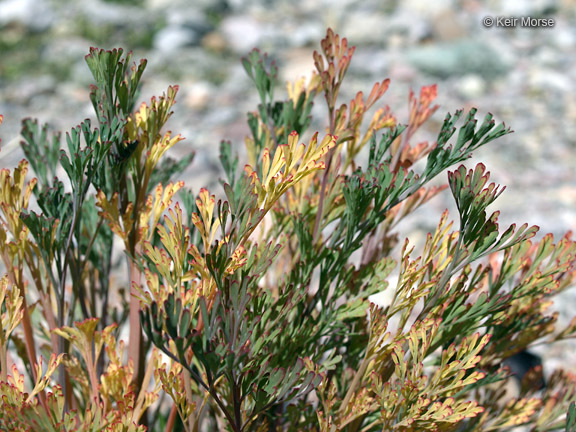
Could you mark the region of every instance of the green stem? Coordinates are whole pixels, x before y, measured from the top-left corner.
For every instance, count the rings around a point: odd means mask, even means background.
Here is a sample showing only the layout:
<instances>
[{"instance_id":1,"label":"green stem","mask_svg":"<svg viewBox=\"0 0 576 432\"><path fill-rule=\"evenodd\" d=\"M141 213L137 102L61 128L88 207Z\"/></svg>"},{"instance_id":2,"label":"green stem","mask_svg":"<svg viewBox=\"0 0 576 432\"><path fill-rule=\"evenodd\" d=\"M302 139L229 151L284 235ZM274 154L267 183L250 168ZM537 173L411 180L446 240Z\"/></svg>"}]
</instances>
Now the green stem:
<instances>
[{"instance_id":1,"label":"green stem","mask_svg":"<svg viewBox=\"0 0 576 432\"><path fill-rule=\"evenodd\" d=\"M77 221L79 208L81 204L80 199L76 193L74 199L72 221L66 244L64 251L64 262L59 272L60 274L59 288L57 289L58 295L57 309L58 321L58 326L63 326L65 322L65 314L64 310L65 304L65 288L69 256L69 252L71 248L72 240ZM59 383L62 389L64 398L64 410L63 408L62 417L68 410L71 396L68 392L66 377L66 370L64 364L60 364L59 369ZM65 353L65 339L60 336L58 346L58 353L61 354Z\"/></svg>"},{"instance_id":2,"label":"green stem","mask_svg":"<svg viewBox=\"0 0 576 432\"><path fill-rule=\"evenodd\" d=\"M4 340L4 331L0 329L0 381L5 383L8 382L7 377L8 377L7 372L7 346L6 348L7 341Z\"/></svg>"},{"instance_id":3,"label":"green stem","mask_svg":"<svg viewBox=\"0 0 576 432\"><path fill-rule=\"evenodd\" d=\"M234 427L241 432L242 428L241 402L241 398L240 389L235 380L235 374L231 374L234 379L232 382L233 404L234 408L235 423Z\"/></svg>"}]
</instances>

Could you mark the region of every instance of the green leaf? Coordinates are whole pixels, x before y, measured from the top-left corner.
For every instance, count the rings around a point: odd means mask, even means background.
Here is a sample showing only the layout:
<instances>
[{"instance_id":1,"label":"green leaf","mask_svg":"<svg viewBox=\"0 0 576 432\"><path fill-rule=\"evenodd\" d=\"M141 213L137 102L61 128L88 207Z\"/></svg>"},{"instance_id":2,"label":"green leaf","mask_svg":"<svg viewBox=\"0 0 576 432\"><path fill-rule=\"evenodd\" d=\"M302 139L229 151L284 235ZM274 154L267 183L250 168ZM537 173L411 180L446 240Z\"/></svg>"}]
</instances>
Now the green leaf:
<instances>
[{"instance_id":1,"label":"green leaf","mask_svg":"<svg viewBox=\"0 0 576 432\"><path fill-rule=\"evenodd\" d=\"M89 54L85 58L89 68L98 84L92 87L90 97L101 124L111 120L118 116L123 120L133 111L139 88L139 84L147 63L147 60L141 60L139 64L129 65L132 56L129 52L123 59L123 49L106 50L91 48Z\"/></svg>"},{"instance_id":2,"label":"green leaf","mask_svg":"<svg viewBox=\"0 0 576 432\"><path fill-rule=\"evenodd\" d=\"M576 430L576 403L573 401L569 404L569 408L567 414L565 430L565 432L575 432Z\"/></svg>"},{"instance_id":3,"label":"green leaf","mask_svg":"<svg viewBox=\"0 0 576 432\"><path fill-rule=\"evenodd\" d=\"M163 158L155 167L148 184L148 193L151 193L154 188L159 184L167 184L174 180L174 177L183 173L191 164L196 154L192 152L182 157L178 160L168 157Z\"/></svg>"},{"instance_id":4,"label":"green leaf","mask_svg":"<svg viewBox=\"0 0 576 432\"><path fill-rule=\"evenodd\" d=\"M21 135L24 139L21 143L22 148L27 158L39 179L39 187L43 189L50 186L51 180L56 174L60 152L60 133L52 133L51 140L48 136L48 124L45 124L40 127L37 120L33 120L29 118L22 121Z\"/></svg>"},{"instance_id":5,"label":"green leaf","mask_svg":"<svg viewBox=\"0 0 576 432\"><path fill-rule=\"evenodd\" d=\"M469 111L464 124L460 129L455 146L447 145L449 140L454 134L456 130L455 126L462 114L462 110L456 111L454 116L448 113L438 136L436 146L428 155L426 167L423 174L423 178L427 181L450 166L463 161L469 157L473 151L490 142L511 132L511 129L506 129L504 124L500 124L495 129L495 123L491 114L486 115L482 124L478 129L476 129L477 121L475 117L477 110L474 108Z\"/></svg>"},{"instance_id":6,"label":"green leaf","mask_svg":"<svg viewBox=\"0 0 576 432\"><path fill-rule=\"evenodd\" d=\"M232 154L232 149L231 142L222 140L220 144L220 161L226 175L226 179L229 183L228 187L229 187L234 191L237 179L238 154ZM226 188L226 182L221 180L220 179L221 184Z\"/></svg>"}]
</instances>

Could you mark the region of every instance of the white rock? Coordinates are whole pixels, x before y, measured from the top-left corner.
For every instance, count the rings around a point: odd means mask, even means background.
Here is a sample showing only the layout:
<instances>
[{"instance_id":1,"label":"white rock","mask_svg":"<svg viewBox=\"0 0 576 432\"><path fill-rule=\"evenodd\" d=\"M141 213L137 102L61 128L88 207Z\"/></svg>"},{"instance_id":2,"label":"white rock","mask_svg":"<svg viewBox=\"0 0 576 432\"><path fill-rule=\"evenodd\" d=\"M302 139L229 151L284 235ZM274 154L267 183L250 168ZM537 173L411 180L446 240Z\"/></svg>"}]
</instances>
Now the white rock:
<instances>
[{"instance_id":1,"label":"white rock","mask_svg":"<svg viewBox=\"0 0 576 432\"><path fill-rule=\"evenodd\" d=\"M171 53L194 42L195 38L194 32L188 29L181 27L165 27L156 34L154 40L154 48L164 53Z\"/></svg>"},{"instance_id":2,"label":"white rock","mask_svg":"<svg viewBox=\"0 0 576 432\"><path fill-rule=\"evenodd\" d=\"M576 44L576 35L573 27L567 27L558 25L554 27L552 37L553 35L552 42L555 46L559 48L568 50L573 48Z\"/></svg>"},{"instance_id":3,"label":"white rock","mask_svg":"<svg viewBox=\"0 0 576 432\"><path fill-rule=\"evenodd\" d=\"M243 15L239 16L230 16L224 19L221 24L221 30L233 50L238 53L245 54L254 48L261 47L263 39L271 33L266 29L264 24L260 22L251 16Z\"/></svg>"},{"instance_id":4,"label":"white rock","mask_svg":"<svg viewBox=\"0 0 576 432\"><path fill-rule=\"evenodd\" d=\"M290 35L287 42L292 46L300 47L305 46L312 45L316 46L326 33L326 28L317 22L294 22L289 25L287 29Z\"/></svg>"},{"instance_id":5,"label":"white rock","mask_svg":"<svg viewBox=\"0 0 576 432\"><path fill-rule=\"evenodd\" d=\"M457 85L458 89L463 96L470 99L475 99L480 97L485 94L486 90L486 83L484 79L476 74L466 74L459 80Z\"/></svg>"},{"instance_id":6,"label":"white rock","mask_svg":"<svg viewBox=\"0 0 576 432\"><path fill-rule=\"evenodd\" d=\"M341 35L347 38L350 44L355 45L364 45L377 43L381 44L385 41L387 20L385 16L377 12L372 12L359 10L359 11L352 12L348 15L343 23L342 28Z\"/></svg>"},{"instance_id":7,"label":"white rock","mask_svg":"<svg viewBox=\"0 0 576 432\"><path fill-rule=\"evenodd\" d=\"M450 9L454 7L452 0L437 0L433 1L427 0L404 0L401 4L401 9L407 10L414 14L427 14L436 13L445 10Z\"/></svg>"},{"instance_id":8,"label":"white rock","mask_svg":"<svg viewBox=\"0 0 576 432\"><path fill-rule=\"evenodd\" d=\"M204 81L198 81L182 86L184 91L183 99L186 106L193 109L201 109L207 107L216 91L214 84Z\"/></svg>"},{"instance_id":9,"label":"white rock","mask_svg":"<svg viewBox=\"0 0 576 432\"><path fill-rule=\"evenodd\" d=\"M529 76L529 86L533 89L538 89L546 92L552 90L562 93L571 93L573 89L573 84L571 79L565 74L559 71L547 68L535 68Z\"/></svg>"},{"instance_id":10,"label":"white rock","mask_svg":"<svg viewBox=\"0 0 576 432\"><path fill-rule=\"evenodd\" d=\"M214 7L216 3L224 3L222 2L217 2L213 0L195 0L192 2L189 0L147 0L146 4L146 8L148 8L160 11L164 11L169 9L176 10L181 10L184 8L188 8L192 7L197 10L205 9L209 7Z\"/></svg>"},{"instance_id":11,"label":"white rock","mask_svg":"<svg viewBox=\"0 0 576 432\"><path fill-rule=\"evenodd\" d=\"M137 23L140 25L147 22L147 12L139 7L132 6L107 2L100 0L86 0L73 4L78 12L92 23L121 26L133 26Z\"/></svg>"},{"instance_id":12,"label":"white rock","mask_svg":"<svg viewBox=\"0 0 576 432\"><path fill-rule=\"evenodd\" d=\"M18 22L31 29L38 31L45 30L51 26L54 20L54 14L48 3L44 0L6 0L0 2L0 26L6 25L12 22Z\"/></svg>"}]
</instances>

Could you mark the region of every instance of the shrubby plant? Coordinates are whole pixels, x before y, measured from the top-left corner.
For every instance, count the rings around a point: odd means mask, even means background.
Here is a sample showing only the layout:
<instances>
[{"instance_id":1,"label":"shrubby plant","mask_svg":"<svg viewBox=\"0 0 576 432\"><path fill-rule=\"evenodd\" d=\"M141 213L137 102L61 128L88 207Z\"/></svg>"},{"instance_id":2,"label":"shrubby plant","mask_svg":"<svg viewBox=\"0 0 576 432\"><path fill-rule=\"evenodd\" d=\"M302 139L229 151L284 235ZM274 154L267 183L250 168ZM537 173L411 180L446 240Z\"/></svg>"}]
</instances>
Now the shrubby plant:
<instances>
[{"instance_id":1,"label":"shrubby plant","mask_svg":"<svg viewBox=\"0 0 576 432\"><path fill-rule=\"evenodd\" d=\"M175 162L164 154L183 138L163 130L175 102L178 86L137 107L138 87L147 61L135 62L121 50L91 49L86 60L95 80L90 95L97 116L68 131L64 139L33 119L23 120L22 147L27 157L14 169L0 171L0 251L6 272L0 282L2 325L0 333L0 429L11 431L273 431L506 431L523 424L534 431L575 430L576 377L561 370L550 372L545 386L533 385L541 374L537 367L524 376L515 395L506 390L514 378L504 363L535 344L549 344L576 336L576 319L567 328L556 328L557 315L550 311L551 299L574 284L576 243L570 237L533 239L538 227L523 225L499 229L497 212L489 214L486 209L504 190L490 181L486 166L460 167L473 151L511 131L495 123L490 113L478 123L475 110L447 114L435 143L415 142L416 131L437 111L435 85L409 96L410 117L405 125L382 102L390 80L376 83L367 96L361 92L345 105L337 97L355 49L329 29L314 57L316 71L310 79L288 83L288 99L276 99L277 68L256 49L242 61L261 98L257 110L248 114L247 161L241 161L231 142L220 144L222 199L203 188L196 194L174 179L192 162L192 155ZM440 192L453 194L459 215L443 214L419 251L396 230L397 223ZM312 104L316 97L327 103L327 130L307 135ZM372 304L368 297L383 290L389 295L387 305ZM448 186L431 187L429 181L448 170ZM129 286L125 287L118 276L122 262L129 264Z\"/></svg>"}]
</instances>

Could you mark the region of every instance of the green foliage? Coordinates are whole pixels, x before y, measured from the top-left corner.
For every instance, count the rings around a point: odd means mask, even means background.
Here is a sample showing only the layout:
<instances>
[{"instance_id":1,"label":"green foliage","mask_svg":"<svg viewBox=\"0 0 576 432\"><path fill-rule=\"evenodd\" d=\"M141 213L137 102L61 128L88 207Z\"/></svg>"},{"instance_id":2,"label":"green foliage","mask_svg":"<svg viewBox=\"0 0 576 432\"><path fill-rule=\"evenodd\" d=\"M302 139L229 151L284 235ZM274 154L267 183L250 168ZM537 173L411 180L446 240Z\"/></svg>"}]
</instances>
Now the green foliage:
<instances>
[{"instance_id":1,"label":"green foliage","mask_svg":"<svg viewBox=\"0 0 576 432\"><path fill-rule=\"evenodd\" d=\"M92 49L86 59L95 81L90 94L97 121L86 120L66 134L64 150L59 135L31 119L23 120L22 145L27 158L16 169L0 171L0 253L7 273L0 281L0 395L3 401L0 430L77 431L211 430L250 431L504 431L522 425L536 431L575 430L576 379L561 369L548 373L544 389L529 383L542 382L542 369L534 368L522 378L515 395L505 389L516 379L503 364L538 343L550 344L576 336L576 319L564 329L556 328L556 314L549 311L552 297L573 286L576 275L576 244L568 234L556 243L550 234L534 242L538 228L525 225L499 230L498 213L487 210L503 192L481 163L470 169L461 164L477 149L511 131L488 115L479 123L474 109L446 115L435 142L414 144L418 129L437 111L435 85L409 95L409 117L404 125L381 103L390 81L376 83L366 98L362 92L343 105L338 96L355 49L329 29L314 57L316 71L310 79L288 83L288 99L277 100L278 69L265 55L253 50L242 62L261 99L256 111L248 114L247 161L241 161L231 142L220 143L222 200L203 188L196 194L174 179L192 162L192 153L176 161L164 156L182 137L162 131L171 113L179 87L169 87L164 95L137 106L136 102L146 60L133 65L130 53ZM446 211L419 251L396 230L398 222L448 187L456 202L459 226L455 229ZM326 135L308 134L314 98L323 93L328 112ZM430 181L447 170L447 185L432 188ZM128 281L122 283L117 266L124 261L129 265ZM370 297L382 291L388 300L379 306ZM30 165L38 178L25 180ZM357 162L366 153L365 167Z\"/></svg>"}]
</instances>

